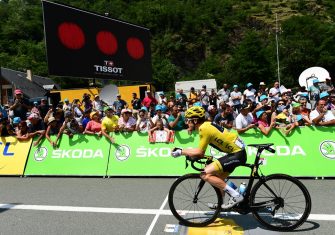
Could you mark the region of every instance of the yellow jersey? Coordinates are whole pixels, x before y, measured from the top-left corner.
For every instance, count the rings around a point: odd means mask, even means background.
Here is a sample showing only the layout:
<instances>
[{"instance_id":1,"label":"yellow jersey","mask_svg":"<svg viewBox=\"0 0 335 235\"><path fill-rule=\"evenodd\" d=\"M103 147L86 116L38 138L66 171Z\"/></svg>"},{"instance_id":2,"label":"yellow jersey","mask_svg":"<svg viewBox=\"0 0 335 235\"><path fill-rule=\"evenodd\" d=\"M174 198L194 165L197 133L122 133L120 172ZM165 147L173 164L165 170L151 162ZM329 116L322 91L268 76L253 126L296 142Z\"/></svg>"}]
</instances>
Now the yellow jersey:
<instances>
[{"instance_id":1,"label":"yellow jersey","mask_svg":"<svg viewBox=\"0 0 335 235\"><path fill-rule=\"evenodd\" d=\"M229 153L235 153L241 151L245 146L244 142L238 137L238 134L225 130L222 127L215 123L208 122L204 122L199 128L199 135L200 139L199 144L199 148L203 150L204 152L207 148L209 144L210 145L218 150L222 152Z\"/></svg>"},{"instance_id":2,"label":"yellow jersey","mask_svg":"<svg viewBox=\"0 0 335 235\"><path fill-rule=\"evenodd\" d=\"M101 129L108 132L114 132L116 128L118 125L118 118L119 120L118 116L114 115L113 116L112 118L107 117L107 116L103 118L101 126Z\"/></svg>"}]
</instances>

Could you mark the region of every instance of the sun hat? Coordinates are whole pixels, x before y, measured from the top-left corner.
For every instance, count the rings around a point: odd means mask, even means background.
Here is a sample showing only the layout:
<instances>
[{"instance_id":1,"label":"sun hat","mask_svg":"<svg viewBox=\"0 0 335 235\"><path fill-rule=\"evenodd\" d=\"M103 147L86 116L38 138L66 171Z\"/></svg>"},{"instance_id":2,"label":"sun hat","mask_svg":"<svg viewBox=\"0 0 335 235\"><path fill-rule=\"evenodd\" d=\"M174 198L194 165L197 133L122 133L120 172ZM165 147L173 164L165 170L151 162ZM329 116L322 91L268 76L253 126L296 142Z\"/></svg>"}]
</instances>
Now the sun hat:
<instances>
[{"instance_id":1,"label":"sun hat","mask_svg":"<svg viewBox=\"0 0 335 235\"><path fill-rule=\"evenodd\" d=\"M70 99L66 98L65 97L64 102L69 102L69 100Z\"/></svg>"},{"instance_id":2,"label":"sun hat","mask_svg":"<svg viewBox=\"0 0 335 235\"><path fill-rule=\"evenodd\" d=\"M260 82L259 86L260 84L260 86L263 85L265 86L266 84L264 82Z\"/></svg>"},{"instance_id":3,"label":"sun hat","mask_svg":"<svg viewBox=\"0 0 335 235\"><path fill-rule=\"evenodd\" d=\"M155 111L162 111L162 106L160 105L156 105L155 107Z\"/></svg>"},{"instance_id":4,"label":"sun hat","mask_svg":"<svg viewBox=\"0 0 335 235\"><path fill-rule=\"evenodd\" d=\"M48 118L48 125L57 120L53 117L49 117L51 118Z\"/></svg>"},{"instance_id":5,"label":"sun hat","mask_svg":"<svg viewBox=\"0 0 335 235\"><path fill-rule=\"evenodd\" d=\"M105 106L103 110L105 112L109 110L115 111L114 110L113 108L109 106Z\"/></svg>"},{"instance_id":6,"label":"sun hat","mask_svg":"<svg viewBox=\"0 0 335 235\"><path fill-rule=\"evenodd\" d=\"M297 103L293 103L292 106L294 108L300 107L301 105L302 104L295 102Z\"/></svg>"},{"instance_id":7,"label":"sun hat","mask_svg":"<svg viewBox=\"0 0 335 235\"><path fill-rule=\"evenodd\" d=\"M259 100L260 102L264 100L264 99L268 99L269 98L265 95L261 95L263 96L260 96Z\"/></svg>"},{"instance_id":8,"label":"sun hat","mask_svg":"<svg viewBox=\"0 0 335 235\"><path fill-rule=\"evenodd\" d=\"M277 115L276 118L277 119L285 119L286 121L287 117L284 113L281 113Z\"/></svg>"},{"instance_id":9,"label":"sun hat","mask_svg":"<svg viewBox=\"0 0 335 235\"><path fill-rule=\"evenodd\" d=\"M261 110L256 112L256 117L258 118L266 111Z\"/></svg>"},{"instance_id":10,"label":"sun hat","mask_svg":"<svg viewBox=\"0 0 335 235\"><path fill-rule=\"evenodd\" d=\"M23 94L22 90L18 89L16 89L15 92L16 96L18 94Z\"/></svg>"},{"instance_id":11,"label":"sun hat","mask_svg":"<svg viewBox=\"0 0 335 235\"><path fill-rule=\"evenodd\" d=\"M94 114L95 115L99 115L99 112L95 111L94 111L90 113L90 119L93 119Z\"/></svg>"},{"instance_id":12,"label":"sun hat","mask_svg":"<svg viewBox=\"0 0 335 235\"><path fill-rule=\"evenodd\" d=\"M142 106L140 110L143 110L147 112L148 111L147 107L143 106L143 108Z\"/></svg>"},{"instance_id":13,"label":"sun hat","mask_svg":"<svg viewBox=\"0 0 335 235\"><path fill-rule=\"evenodd\" d=\"M122 109L121 114L126 113L132 113L132 110L130 109Z\"/></svg>"},{"instance_id":14,"label":"sun hat","mask_svg":"<svg viewBox=\"0 0 335 235\"><path fill-rule=\"evenodd\" d=\"M329 96L329 93L327 92L322 92L320 95L320 99L324 98Z\"/></svg>"},{"instance_id":15,"label":"sun hat","mask_svg":"<svg viewBox=\"0 0 335 235\"><path fill-rule=\"evenodd\" d=\"M241 108L242 110L247 109L251 107L252 106L247 103L243 103L241 106Z\"/></svg>"}]
</instances>

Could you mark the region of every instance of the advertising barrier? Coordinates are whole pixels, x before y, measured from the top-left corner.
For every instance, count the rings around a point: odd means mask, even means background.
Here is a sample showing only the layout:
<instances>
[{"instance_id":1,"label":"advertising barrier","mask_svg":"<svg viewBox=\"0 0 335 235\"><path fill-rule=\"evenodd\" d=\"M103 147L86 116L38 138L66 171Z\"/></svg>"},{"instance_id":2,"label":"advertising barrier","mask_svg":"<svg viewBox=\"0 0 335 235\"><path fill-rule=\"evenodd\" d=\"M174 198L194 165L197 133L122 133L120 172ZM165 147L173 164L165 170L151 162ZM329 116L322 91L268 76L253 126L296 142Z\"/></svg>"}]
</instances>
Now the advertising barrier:
<instances>
[{"instance_id":1,"label":"advertising barrier","mask_svg":"<svg viewBox=\"0 0 335 235\"><path fill-rule=\"evenodd\" d=\"M293 176L329 176L335 176L335 128L325 127L304 127L297 128L287 137L278 130L273 130L269 136L265 136L257 130L250 130L240 136L246 144L269 143L273 143L276 150L275 154L265 151L263 152L262 157L263 165L261 169L264 174L279 173L289 174ZM126 134L116 134L116 140L117 144L112 145L110 152L110 157L107 175L112 176L178 176L193 171L190 166L186 171L184 156L176 159L171 157L171 150L174 146L183 148L192 147L197 147L198 143L198 137L196 133L190 135L185 131L175 132L175 142L170 144L164 143L149 143L147 134L135 133L137 132ZM248 176L250 173L250 168L238 167L232 176ZM248 146L246 148L248 156L248 163L253 163L256 155L256 149ZM223 155L209 146L207 150L206 154L218 158Z\"/></svg>"},{"instance_id":2,"label":"advertising barrier","mask_svg":"<svg viewBox=\"0 0 335 235\"><path fill-rule=\"evenodd\" d=\"M47 139L44 139L40 146L36 147L32 145L24 175L64 175L97 176L105 176L107 168L108 162L110 143L103 137L88 135L75 135L71 138L64 134L61 138L57 148L52 147ZM54 140L57 136L52 136Z\"/></svg>"},{"instance_id":3,"label":"advertising barrier","mask_svg":"<svg viewBox=\"0 0 335 235\"><path fill-rule=\"evenodd\" d=\"M27 141L18 141L16 138L12 137L1 137L0 140L0 175L23 175L24 169L31 144L31 140Z\"/></svg>"}]
</instances>

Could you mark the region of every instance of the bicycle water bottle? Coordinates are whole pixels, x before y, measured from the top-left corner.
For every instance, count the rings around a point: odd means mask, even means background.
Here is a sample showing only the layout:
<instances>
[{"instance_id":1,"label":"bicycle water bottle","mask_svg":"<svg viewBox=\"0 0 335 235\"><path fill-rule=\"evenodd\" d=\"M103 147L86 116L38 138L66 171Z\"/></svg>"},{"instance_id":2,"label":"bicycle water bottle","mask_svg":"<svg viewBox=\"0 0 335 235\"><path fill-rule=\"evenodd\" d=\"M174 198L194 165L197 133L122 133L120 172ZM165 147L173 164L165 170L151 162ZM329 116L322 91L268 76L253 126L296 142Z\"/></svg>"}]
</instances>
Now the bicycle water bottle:
<instances>
[{"instance_id":1,"label":"bicycle water bottle","mask_svg":"<svg viewBox=\"0 0 335 235\"><path fill-rule=\"evenodd\" d=\"M239 187L239 191L240 195L244 195L246 190L246 183L244 182L242 182Z\"/></svg>"},{"instance_id":2,"label":"bicycle water bottle","mask_svg":"<svg viewBox=\"0 0 335 235\"><path fill-rule=\"evenodd\" d=\"M226 182L227 186L228 185L235 190L237 190L237 187L232 181L228 180Z\"/></svg>"}]
</instances>

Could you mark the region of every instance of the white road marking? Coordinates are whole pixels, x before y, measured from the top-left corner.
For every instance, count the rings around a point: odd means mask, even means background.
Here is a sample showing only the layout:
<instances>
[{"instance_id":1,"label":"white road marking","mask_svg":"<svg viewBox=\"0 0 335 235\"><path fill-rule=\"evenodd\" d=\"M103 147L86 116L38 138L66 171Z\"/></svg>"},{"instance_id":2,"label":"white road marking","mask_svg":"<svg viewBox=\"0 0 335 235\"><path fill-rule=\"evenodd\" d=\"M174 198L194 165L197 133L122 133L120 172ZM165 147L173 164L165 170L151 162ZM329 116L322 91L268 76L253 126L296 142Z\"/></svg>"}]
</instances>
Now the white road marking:
<instances>
[{"instance_id":1,"label":"white road marking","mask_svg":"<svg viewBox=\"0 0 335 235\"><path fill-rule=\"evenodd\" d=\"M85 207L63 206L39 205L31 205L9 204L0 204L0 210L27 210L48 211L52 211L73 212L84 212L99 213L122 214L127 214L150 215L156 215L153 221L155 223L160 215L172 215L171 210L163 210L167 201L167 196L159 209L141 209L125 208L91 207ZM308 220L327 221L335 221L335 214L310 214ZM240 214L234 212L224 212L220 215L226 216L233 215L235 216ZM244 215L239 215L242 216Z\"/></svg>"},{"instance_id":2,"label":"white road marking","mask_svg":"<svg viewBox=\"0 0 335 235\"><path fill-rule=\"evenodd\" d=\"M161 213L163 210L168 200L168 195L167 195L161 206L157 212L151 224L146 233L146 235L150 235L158 219L158 218L161 214Z\"/></svg>"}]
</instances>

